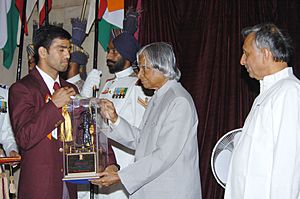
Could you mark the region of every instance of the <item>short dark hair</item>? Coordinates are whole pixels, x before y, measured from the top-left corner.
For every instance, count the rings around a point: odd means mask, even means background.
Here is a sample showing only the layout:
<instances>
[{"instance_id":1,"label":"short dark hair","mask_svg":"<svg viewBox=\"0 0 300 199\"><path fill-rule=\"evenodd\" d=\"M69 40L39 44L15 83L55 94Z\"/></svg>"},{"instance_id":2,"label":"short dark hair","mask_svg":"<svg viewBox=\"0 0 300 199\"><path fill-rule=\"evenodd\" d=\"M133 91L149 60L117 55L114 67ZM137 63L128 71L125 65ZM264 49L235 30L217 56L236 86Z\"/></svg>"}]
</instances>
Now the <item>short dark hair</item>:
<instances>
[{"instance_id":1,"label":"short dark hair","mask_svg":"<svg viewBox=\"0 0 300 199\"><path fill-rule=\"evenodd\" d=\"M71 38L71 36L67 31L60 27L52 25L46 25L48 26L43 26L39 28L36 32L35 36L33 40L35 55L35 62L38 63L39 59L38 49L41 47L43 47L49 50L53 40L58 38L61 39L66 39L70 40Z\"/></svg>"},{"instance_id":2,"label":"short dark hair","mask_svg":"<svg viewBox=\"0 0 300 199\"><path fill-rule=\"evenodd\" d=\"M285 33L281 30L275 25L271 23L262 23L264 24L259 24L252 27L248 27L243 29L241 32L244 38L254 31L255 35L255 42L256 46L260 49L262 48L266 48L270 50L274 58L274 61L283 61L288 63L290 60L293 51L293 47L291 43L291 39L287 33Z\"/></svg>"}]
</instances>

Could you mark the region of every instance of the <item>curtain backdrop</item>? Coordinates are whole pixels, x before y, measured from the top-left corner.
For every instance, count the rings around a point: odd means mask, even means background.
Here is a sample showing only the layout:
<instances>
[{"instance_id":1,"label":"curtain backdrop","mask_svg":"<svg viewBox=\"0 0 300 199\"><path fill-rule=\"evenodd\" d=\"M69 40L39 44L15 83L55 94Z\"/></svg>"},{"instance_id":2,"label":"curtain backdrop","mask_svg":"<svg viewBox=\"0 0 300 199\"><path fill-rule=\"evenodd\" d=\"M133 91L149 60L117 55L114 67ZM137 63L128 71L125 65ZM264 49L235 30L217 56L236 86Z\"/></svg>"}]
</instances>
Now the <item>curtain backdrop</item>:
<instances>
[{"instance_id":1,"label":"curtain backdrop","mask_svg":"<svg viewBox=\"0 0 300 199\"><path fill-rule=\"evenodd\" d=\"M200 164L203 198L208 199L223 198L224 190L218 185L213 177L210 166L210 158L213 147L221 136L230 130L242 127L244 121L259 90L258 81L248 78L248 73L239 63L242 50L243 39L240 33L242 28L265 22L272 22L289 32L294 42L295 48L295 58L300 56L300 0L184 0L142 0L142 7L140 37L140 44L144 45L152 42L163 41L171 43L174 47L179 67L182 73L181 83L191 93L197 108L199 120L198 133L198 138L200 157ZM291 63L297 76L300 77L300 64L296 64L295 60ZM124 7L136 7L137 0L127 0ZM184 171L178 175L178 183L180 183L180 175L184 175Z\"/></svg>"}]
</instances>

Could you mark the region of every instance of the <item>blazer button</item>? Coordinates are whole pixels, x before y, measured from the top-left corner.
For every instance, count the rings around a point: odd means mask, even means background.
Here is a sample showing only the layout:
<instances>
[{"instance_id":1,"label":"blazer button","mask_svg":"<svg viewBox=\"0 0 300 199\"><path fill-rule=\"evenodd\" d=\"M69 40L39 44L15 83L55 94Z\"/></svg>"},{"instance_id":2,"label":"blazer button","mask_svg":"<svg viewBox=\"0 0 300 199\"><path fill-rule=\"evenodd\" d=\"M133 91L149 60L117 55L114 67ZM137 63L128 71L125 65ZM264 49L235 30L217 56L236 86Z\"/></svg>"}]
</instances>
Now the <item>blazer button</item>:
<instances>
[{"instance_id":1,"label":"blazer button","mask_svg":"<svg viewBox=\"0 0 300 199\"><path fill-rule=\"evenodd\" d=\"M62 172L65 170L61 169L61 173Z\"/></svg>"},{"instance_id":2,"label":"blazer button","mask_svg":"<svg viewBox=\"0 0 300 199\"><path fill-rule=\"evenodd\" d=\"M59 148L59 152L63 152L63 148Z\"/></svg>"}]
</instances>

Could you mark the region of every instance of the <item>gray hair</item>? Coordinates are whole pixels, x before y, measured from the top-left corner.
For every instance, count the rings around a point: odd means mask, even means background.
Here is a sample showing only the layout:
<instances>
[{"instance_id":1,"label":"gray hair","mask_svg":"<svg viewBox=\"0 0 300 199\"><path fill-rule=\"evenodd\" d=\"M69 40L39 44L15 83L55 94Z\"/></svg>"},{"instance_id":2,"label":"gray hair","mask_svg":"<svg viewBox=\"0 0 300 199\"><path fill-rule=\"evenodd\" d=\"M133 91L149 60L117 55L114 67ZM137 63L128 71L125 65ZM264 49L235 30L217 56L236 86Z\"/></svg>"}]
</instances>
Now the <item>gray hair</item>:
<instances>
[{"instance_id":1,"label":"gray hair","mask_svg":"<svg viewBox=\"0 0 300 199\"><path fill-rule=\"evenodd\" d=\"M293 49L290 38L288 35L284 35L282 31L275 25L271 23L266 23L264 24L259 24L252 27L248 27L243 29L242 32L241 32L244 38L254 31L255 35L255 41L256 45L259 49L264 48L266 48L270 50L274 58L274 61L281 61L289 63Z\"/></svg>"},{"instance_id":2,"label":"gray hair","mask_svg":"<svg viewBox=\"0 0 300 199\"><path fill-rule=\"evenodd\" d=\"M144 55L147 62L149 62L152 67L162 72L168 79L172 80L174 79L178 81L179 80L181 75L180 71L176 66L176 60L175 55L173 49L171 45L164 42L155 42L157 43L152 43L145 46L140 49L137 54L137 61L139 61L139 55L142 54Z\"/></svg>"}]
</instances>

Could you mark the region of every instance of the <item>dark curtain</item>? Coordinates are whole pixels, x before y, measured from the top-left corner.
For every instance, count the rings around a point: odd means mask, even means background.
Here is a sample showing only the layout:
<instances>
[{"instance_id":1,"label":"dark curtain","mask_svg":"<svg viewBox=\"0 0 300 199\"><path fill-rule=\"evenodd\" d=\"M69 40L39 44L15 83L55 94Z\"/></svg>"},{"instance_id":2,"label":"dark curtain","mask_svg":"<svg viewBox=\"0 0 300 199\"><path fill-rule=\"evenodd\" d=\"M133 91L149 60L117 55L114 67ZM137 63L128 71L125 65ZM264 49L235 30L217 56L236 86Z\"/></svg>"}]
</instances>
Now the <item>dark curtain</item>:
<instances>
[{"instance_id":1,"label":"dark curtain","mask_svg":"<svg viewBox=\"0 0 300 199\"><path fill-rule=\"evenodd\" d=\"M249 78L247 72L239 63L242 50L243 39L240 33L242 28L265 22L273 22L281 28L287 30L293 39L295 47L295 57L300 57L300 0L184 0L142 0L142 18L139 42L143 45L153 42L162 41L171 43L174 47L179 67L182 73L181 83L192 95L197 108L199 120L198 133L198 138L200 157L200 164L203 198L208 199L223 198L224 190L216 182L211 172L210 159L212 149L220 137L230 130L242 127L244 121L259 90L259 86L257 81ZM124 7L135 7L138 0L127 0ZM294 67L295 74L299 77L300 73L300 66L296 64L295 60L290 65ZM178 183L180 183L180 175L184 175L184 171L178 175Z\"/></svg>"}]
</instances>

